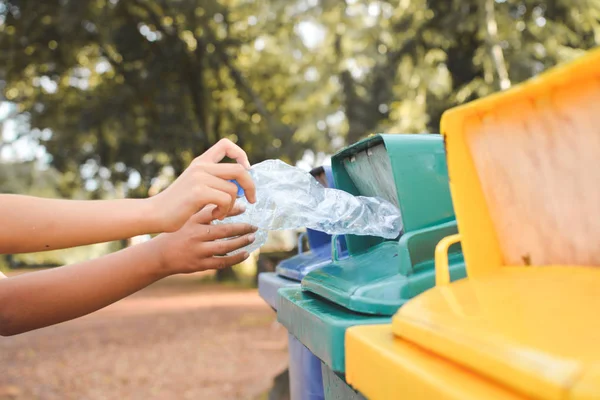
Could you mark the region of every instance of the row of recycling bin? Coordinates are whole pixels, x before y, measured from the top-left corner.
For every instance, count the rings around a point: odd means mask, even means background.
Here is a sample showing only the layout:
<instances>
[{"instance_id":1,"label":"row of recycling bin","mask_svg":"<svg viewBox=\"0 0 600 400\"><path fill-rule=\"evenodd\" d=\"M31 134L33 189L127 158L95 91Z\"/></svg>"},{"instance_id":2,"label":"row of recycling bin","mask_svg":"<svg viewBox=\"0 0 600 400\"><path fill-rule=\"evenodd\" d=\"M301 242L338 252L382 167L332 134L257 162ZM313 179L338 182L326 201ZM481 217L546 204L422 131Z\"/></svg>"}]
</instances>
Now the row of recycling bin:
<instances>
[{"instance_id":1,"label":"row of recycling bin","mask_svg":"<svg viewBox=\"0 0 600 400\"><path fill-rule=\"evenodd\" d=\"M572 127L573 118L597 119L600 109L600 51L593 51L580 59L504 92L449 111L442 118L441 135L374 135L347 148L332 157L332 166L313 170L314 175L324 174L327 185L358 195L382 197L399 206L404 229L396 240L356 236L334 237L307 230L310 249L278 264L276 272L259 274L259 292L289 332L290 382L292 400L317 399L427 399L431 398L472 399L587 399L600 398L600 347L595 344L600 327L595 313L600 306L600 269L579 266L581 257L594 260L596 236L587 250L581 246L585 231L599 225L570 211L569 231L553 231L553 252L547 252L545 230L535 231L536 224L543 227L555 216L534 209L521 215L508 232L499 217L513 218L516 204L545 203L544 188L564 172L565 165L555 161L561 150L540 131L528 132L526 122L553 115L563 115L552 129L564 129L567 143L591 141L581 146L581 163L567 167L571 178L590 173L584 154L592 154L597 136ZM575 236L580 239L578 252L570 254L569 240ZM521 235L530 244L529 253L520 256ZM533 186L529 181L543 167L545 175ZM493 191L505 187L510 201ZM580 194L575 194L566 208L571 211ZM599 195L595 184L586 190ZM597 129L598 124L589 123L587 129Z\"/></svg>"},{"instance_id":2,"label":"row of recycling bin","mask_svg":"<svg viewBox=\"0 0 600 400\"><path fill-rule=\"evenodd\" d=\"M289 367L292 400L307 399L340 399L363 398L345 383L345 333L350 326L389 323L392 316L407 300L433 286L435 281L434 250L437 243L446 236L458 233L450 197L444 149L441 135L375 135L344 150L333 158L331 167L322 167L312 171L313 175L326 175L320 181L356 195L378 196L394 203L400 208L403 221L403 232L397 240L384 240L379 238L359 236L334 237L308 229L306 234L310 250L303 253L299 242L299 254L280 263L274 273L259 274L259 294L276 310L278 320L288 329L290 362ZM451 276L456 279L465 276L464 260L458 246L451 255Z\"/></svg>"}]
</instances>

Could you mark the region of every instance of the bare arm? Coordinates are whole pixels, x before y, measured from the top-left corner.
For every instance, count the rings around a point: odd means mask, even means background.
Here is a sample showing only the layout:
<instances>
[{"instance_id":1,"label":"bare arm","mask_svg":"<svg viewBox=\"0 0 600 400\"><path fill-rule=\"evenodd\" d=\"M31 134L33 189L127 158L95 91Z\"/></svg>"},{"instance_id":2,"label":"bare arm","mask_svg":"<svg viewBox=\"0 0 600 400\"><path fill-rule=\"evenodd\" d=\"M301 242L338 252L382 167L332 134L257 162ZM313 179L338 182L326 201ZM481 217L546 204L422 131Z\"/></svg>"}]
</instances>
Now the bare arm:
<instances>
[{"instance_id":1,"label":"bare arm","mask_svg":"<svg viewBox=\"0 0 600 400\"><path fill-rule=\"evenodd\" d=\"M178 232L161 235L150 241L97 259L73 265L7 278L0 277L0 335L8 336L51 325L76 318L100 309L125 297L168 275L220 268L239 263L249 256L246 252L226 257L215 257L214 254L224 254L247 245L254 240L254 227L243 224L213 226L208 224L212 218L209 210L193 216ZM229 237L234 239L217 241Z\"/></svg>"},{"instance_id":2,"label":"bare arm","mask_svg":"<svg viewBox=\"0 0 600 400\"><path fill-rule=\"evenodd\" d=\"M212 217L222 219L231 211L237 194L237 186L227 180L235 179L242 186L249 201L255 202L255 187L247 170L249 166L245 153L230 141L222 140L198 158L164 191L149 199L128 199L105 201L87 201L48 199L17 195L0 195L0 253L11 254L58 249L129 238L141 234L177 231L190 217L208 205L215 205ZM217 164L225 156L237 159L240 164Z\"/></svg>"},{"instance_id":3,"label":"bare arm","mask_svg":"<svg viewBox=\"0 0 600 400\"><path fill-rule=\"evenodd\" d=\"M143 288L164 276L160 272L158 257L149 242L103 257L78 264L25 274L9 278L0 279L0 334L4 336L12 335L47 326L79 317L104 307Z\"/></svg>"},{"instance_id":4,"label":"bare arm","mask_svg":"<svg viewBox=\"0 0 600 400\"><path fill-rule=\"evenodd\" d=\"M0 253L20 253L64 248L127 238L146 233L161 233L161 221L152 209L150 202L146 199L130 199L106 201L85 201L50 199L16 195L0 195L0 234Z\"/></svg>"}]
</instances>

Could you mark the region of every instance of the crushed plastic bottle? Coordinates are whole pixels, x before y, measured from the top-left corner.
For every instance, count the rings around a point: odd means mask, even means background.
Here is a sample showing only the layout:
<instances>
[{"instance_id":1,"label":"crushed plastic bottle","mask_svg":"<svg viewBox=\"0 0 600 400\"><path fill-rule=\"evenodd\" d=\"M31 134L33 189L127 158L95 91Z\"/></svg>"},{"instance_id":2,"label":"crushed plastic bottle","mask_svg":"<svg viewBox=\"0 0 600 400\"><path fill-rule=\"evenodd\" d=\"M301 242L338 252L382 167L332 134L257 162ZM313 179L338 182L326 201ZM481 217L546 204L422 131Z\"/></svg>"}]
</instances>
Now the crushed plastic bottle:
<instances>
[{"instance_id":1,"label":"crushed plastic bottle","mask_svg":"<svg viewBox=\"0 0 600 400\"><path fill-rule=\"evenodd\" d=\"M257 203L251 204L243 197L236 200L246 205L246 211L240 215L213 222L214 224L235 223L247 223L259 228L254 243L238 251L245 251L251 252L259 248L266 242L269 230L280 230L308 228L334 235L347 234L366 236L375 236L391 239L397 238L403 229L400 211L395 205L381 198L356 196L344 191L324 187L309 173L278 160L268 160L253 166L249 172L255 184Z\"/></svg>"}]
</instances>

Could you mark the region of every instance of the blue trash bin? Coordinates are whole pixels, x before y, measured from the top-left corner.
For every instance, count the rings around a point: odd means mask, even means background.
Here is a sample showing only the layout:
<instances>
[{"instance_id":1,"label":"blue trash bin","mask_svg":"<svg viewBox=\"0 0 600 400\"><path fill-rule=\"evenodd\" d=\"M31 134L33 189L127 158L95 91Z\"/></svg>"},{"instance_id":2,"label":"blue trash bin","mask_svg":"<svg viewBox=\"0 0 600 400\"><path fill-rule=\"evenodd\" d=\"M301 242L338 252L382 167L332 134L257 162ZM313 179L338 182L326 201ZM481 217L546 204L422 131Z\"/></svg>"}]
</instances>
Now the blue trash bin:
<instances>
[{"instance_id":1,"label":"blue trash bin","mask_svg":"<svg viewBox=\"0 0 600 400\"><path fill-rule=\"evenodd\" d=\"M321 232L308 229L306 233L301 235L299 239L297 255L281 262L276 268L276 273L261 273L258 280L259 294L273 309L278 310L279 298L277 293L279 289L289 287L300 287L300 282L305 275L314 270L330 263L332 258L332 236ZM292 400L319 400L324 399L324 394L321 361L307 348L291 334L288 334L290 392ZM334 187L333 175L330 167L321 167L310 172L314 175L325 172L328 187ZM344 237L339 237L334 243L341 258L347 255L346 243ZM310 251L302 252L302 243L305 236L308 240Z\"/></svg>"}]
</instances>

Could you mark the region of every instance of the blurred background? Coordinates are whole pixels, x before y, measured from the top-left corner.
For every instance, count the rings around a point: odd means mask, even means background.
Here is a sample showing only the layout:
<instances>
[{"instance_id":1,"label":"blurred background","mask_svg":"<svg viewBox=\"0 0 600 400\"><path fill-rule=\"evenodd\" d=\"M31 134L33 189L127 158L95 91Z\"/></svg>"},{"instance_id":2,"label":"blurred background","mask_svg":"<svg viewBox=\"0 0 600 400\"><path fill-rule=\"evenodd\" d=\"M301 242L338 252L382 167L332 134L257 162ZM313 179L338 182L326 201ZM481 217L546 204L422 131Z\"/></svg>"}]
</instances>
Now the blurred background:
<instances>
[{"instance_id":1,"label":"blurred background","mask_svg":"<svg viewBox=\"0 0 600 400\"><path fill-rule=\"evenodd\" d=\"M82 199L103 199L154 195L168 184L196 157L221 138L231 139L246 150L252 163L276 157L307 170L327 163L330 154L374 132L408 134L437 133L443 110L512 86L562 62L568 61L600 43L600 0L64 0L0 0L0 192ZM273 235L267 246L243 265L219 272L171 278L96 314L75 322L0 341L0 399L96 399L265 398L277 375L286 370L286 331L275 323L275 316L252 289L259 271L273 270L278 261L295 252L296 231ZM126 241L38 254L0 256L0 268L10 275L72 263L101 255L149 239L142 237Z\"/></svg>"}]
</instances>

